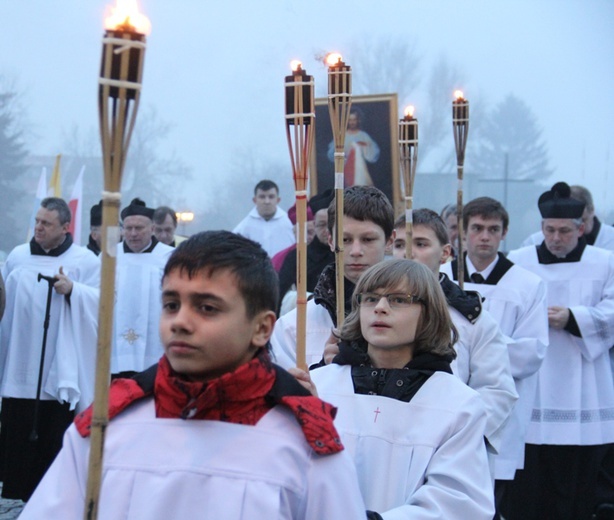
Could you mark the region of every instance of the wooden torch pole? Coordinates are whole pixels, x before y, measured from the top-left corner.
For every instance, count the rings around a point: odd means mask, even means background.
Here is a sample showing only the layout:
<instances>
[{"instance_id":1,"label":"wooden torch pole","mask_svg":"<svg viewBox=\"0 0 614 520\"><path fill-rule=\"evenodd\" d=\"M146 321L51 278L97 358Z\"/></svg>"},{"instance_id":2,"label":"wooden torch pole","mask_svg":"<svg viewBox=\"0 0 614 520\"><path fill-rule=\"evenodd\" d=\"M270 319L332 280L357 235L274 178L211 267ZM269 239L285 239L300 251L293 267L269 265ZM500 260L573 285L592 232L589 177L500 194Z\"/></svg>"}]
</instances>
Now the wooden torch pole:
<instances>
[{"instance_id":1,"label":"wooden torch pole","mask_svg":"<svg viewBox=\"0 0 614 520\"><path fill-rule=\"evenodd\" d=\"M315 123L314 100L314 86L313 77L306 74L300 62L292 61L293 74L285 78L286 133L290 154L295 188L297 223L298 227L297 240L297 307L296 362L298 367L304 370L308 370L306 359L307 261L307 199L308 165L313 139Z\"/></svg>"},{"instance_id":2,"label":"wooden torch pole","mask_svg":"<svg viewBox=\"0 0 614 520\"><path fill-rule=\"evenodd\" d=\"M418 154L418 121L413 117L414 111L414 106L408 106L405 110L404 118L399 121L399 147L403 182L404 186L405 200L406 240L406 258L411 260L412 256L413 214L413 190Z\"/></svg>"},{"instance_id":3,"label":"wooden torch pole","mask_svg":"<svg viewBox=\"0 0 614 520\"><path fill-rule=\"evenodd\" d=\"M463 247L464 234L462 214L463 214L463 173L465 154L469 124L469 102L464 98L462 91L456 91L453 103L453 128L457 161L457 178L458 182L457 195L457 214L458 236L458 257L457 255L458 269L457 275L459 285L461 289L464 287L464 272L465 274Z\"/></svg>"},{"instance_id":4,"label":"wooden torch pole","mask_svg":"<svg viewBox=\"0 0 614 520\"><path fill-rule=\"evenodd\" d=\"M336 220L333 232L333 241L335 249L336 269L336 299L337 303L336 314L337 322L335 327L340 328L345 318L344 264L343 234L344 196L345 137L351 104L351 68L342 61L342 56L334 53L327 56L328 70L328 106L335 146L334 162L335 172L334 186L335 192L335 212Z\"/></svg>"},{"instance_id":5,"label":"wooden torch pole","mask_svg":"<svg viewBox=\"0 0 614 520\"><path fill-rule=\"evenodd\" d=\"M91 434L91 445L86 493L85 520L97 519L102 473L105 430L108 422L108 397L115 286L116 253L120 237L119 216L121 180L130 138L134 125L139 102L146 38L127 22L111 30L107 30L103 39L101 73L99 81L99 114L104 170L103 212L101 254L102 259L95 386Z\"/></svg>"}]
</instances>

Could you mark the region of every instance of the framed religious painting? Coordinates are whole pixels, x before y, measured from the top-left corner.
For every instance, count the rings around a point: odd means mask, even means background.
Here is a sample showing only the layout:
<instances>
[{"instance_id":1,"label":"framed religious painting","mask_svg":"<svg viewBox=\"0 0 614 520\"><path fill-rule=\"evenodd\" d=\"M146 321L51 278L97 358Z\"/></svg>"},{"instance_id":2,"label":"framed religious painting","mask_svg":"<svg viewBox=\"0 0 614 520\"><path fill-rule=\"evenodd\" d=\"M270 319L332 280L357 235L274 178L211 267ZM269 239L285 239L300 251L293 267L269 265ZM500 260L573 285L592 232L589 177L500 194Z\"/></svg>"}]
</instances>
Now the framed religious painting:
<instances>
[{"instance_id":1,"label":"framed religious painting","mask_svg":"<svg viewBox=\"0 0 614 520\"><path fill-rule=\"evenodd\" d=\"M402 198L399 181L398 136L398 112L397 93L376 95L352 96L345 141L345 154L344 177L345 187L356 185L374 185L385 193L394 206ZM312 195L334 187L334 142L328 107L328 98L316 98L315 103L316 122L314 143L310 166L310 191Z\"/></svg>"}]
</instances>

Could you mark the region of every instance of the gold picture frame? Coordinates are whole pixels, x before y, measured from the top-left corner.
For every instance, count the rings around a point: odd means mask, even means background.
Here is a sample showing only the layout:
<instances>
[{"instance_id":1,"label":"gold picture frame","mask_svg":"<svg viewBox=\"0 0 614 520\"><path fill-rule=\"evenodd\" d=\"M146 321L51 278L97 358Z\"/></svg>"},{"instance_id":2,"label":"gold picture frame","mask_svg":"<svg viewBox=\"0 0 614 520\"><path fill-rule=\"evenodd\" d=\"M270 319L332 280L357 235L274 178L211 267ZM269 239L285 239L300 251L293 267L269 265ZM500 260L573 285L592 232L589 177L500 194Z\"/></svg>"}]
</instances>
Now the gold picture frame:
<instances>
[{"instance_id":1,"label":"gold picture frame","mask_svg":"<svg viewBox=\"0 0 614 520\"><path fill-rule=\"evenodd\" d=\"M353 96L346 135L346 169L345 174L346 186L358 184L372 184L384 192L395 207L402 199L399 178L398 121L398 104L397 93L387 94ZM316 125L314 142L310 163L310 192L312 196L327 189L334 187L334 148L331 144L333 140L327 98L315 98ZM350 129L358 117L358 128Z\"/></svg>"}]
</instances>

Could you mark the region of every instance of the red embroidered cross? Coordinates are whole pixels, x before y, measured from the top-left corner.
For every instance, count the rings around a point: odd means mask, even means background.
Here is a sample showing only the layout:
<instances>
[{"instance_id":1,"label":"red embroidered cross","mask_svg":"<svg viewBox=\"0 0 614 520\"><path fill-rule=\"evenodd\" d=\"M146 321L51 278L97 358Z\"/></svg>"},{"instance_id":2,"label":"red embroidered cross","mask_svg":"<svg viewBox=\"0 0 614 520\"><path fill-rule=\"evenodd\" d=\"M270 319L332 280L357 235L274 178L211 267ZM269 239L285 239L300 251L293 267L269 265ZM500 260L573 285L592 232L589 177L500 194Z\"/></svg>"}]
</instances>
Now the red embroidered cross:
<instances>
[{"instance_id":1,"label":"red embroidered cross","mask_svg":"<svg viewBox=\"0 0 614 520\"><path fill-rule=\"evenodd\" d=\"M379 407L377 407L377 408L374 412L375 416L374 420L374 424L377 420L378 416L378 414L382 413L379 411Z\"/></svg>"}]
</instances>

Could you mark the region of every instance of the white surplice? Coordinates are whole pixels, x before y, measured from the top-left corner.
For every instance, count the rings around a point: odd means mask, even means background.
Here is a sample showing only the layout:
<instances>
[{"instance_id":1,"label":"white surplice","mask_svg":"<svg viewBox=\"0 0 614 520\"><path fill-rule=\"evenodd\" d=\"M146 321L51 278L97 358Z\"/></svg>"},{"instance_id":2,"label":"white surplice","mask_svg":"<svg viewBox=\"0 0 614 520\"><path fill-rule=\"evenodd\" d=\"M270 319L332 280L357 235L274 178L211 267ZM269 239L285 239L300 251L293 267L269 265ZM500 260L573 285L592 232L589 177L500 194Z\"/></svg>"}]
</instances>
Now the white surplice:
<instances>
[{"instance_id":1,"label":"white surplice","mask_svg":"<svg viewBox=\"0 0 614 520\"><path fill-rule=\"evenodd\" d=\"M150 253L125 253L122 247L118 247L116 278L116 300L114 312L114 323L113 346L111 361L111 373L117 373L127 371L139 372L158 362L163 352L163 347L159 337L159 323L161 311L161 281L164 268L168 259L174 248L159 242Z\"/></svg>"},{"instance_id":2,"label":"white surplice","mask_svg":"<svg viewBox=\"0 0 614 520\"><path fill-rule=\"evenodd\" d=\"M483 402L476 393L451 374L436 372L426 381L409 403L378 395L359 395L354 393L350 366L332 365L311 371L311 376L317 388L320 398L338 407L335 425L356 466L361 490L368 510L376 511L386 520L454 519L491 520L494 514L493 493L483 434L486 420Z\"/></svg>"},{"instance_id":3,"label":"white surplice","mask_svg":"<svg viewBox=\"0 0 614 520\"><path fill-rule=\"evenodd\" d=\"M279 252L296 243L296 239L294 233L294 227L287 214L284 210L278 207L275 214L271 218L267 220L260 216L255 206L248 214L232 231L259 243L271 258Z\"/></svg>"},{"instance_id":4,"label":"white surplice","mask_svg":"<svg viewBox=\"0 0 614 520\"><path fill-rule=\"evenodd\" d=\"M514 405L518 397L511 372L508 352L504 336L494 318L483 308L477 320L472 324L458 311L449 305L448 309L459 336L458 342L454 345L458 357L451 364L453 372L460 380L478 393L484 402L487 418L485 436L492 448L489 452L492 468L494 454L499 452L502 447L504 428L511 416Z\"/></svg>"},{"instance_id":5,"label":"white surplice","mask_svg":"<svg viewBox=\"0 0 614 520\"><path fill-rule=\"evenodd\" d=\"M466 290L478 291L485 299L483 305L498 324L506 340L511 370L519 397L514 407L512 414L502 433L502 440L499 452L494 458L496 479L513 480L516 469L522 469L524 464L524 448L526 432L533 407L537 382L537 372L545 356L548 343L548 331L546 289L545 283L536 275L517 265L512 265L496 284L476 284L465 281L464 286ZM452 263L443 265L441 270L453 280Z\"/></svg>"},{"instance_id":6,"label":"white surplice","mask_svg":"<svg viewBox=\"0 0 614 520\"><path fill-rule=\"evenodd\" d=\"M575 318L582 337L577 337L566 331L549 328L549 346L541 368L538 373L538 384L526 441L533 444L578 445L596 445L614 442L614 389L609 352L614 343L614 255L604 249L588 246L584 250L580 261L549 264L539 264L535 245L509 252L508 259L541 277L547 284L548 306L561 306L569 308Z\"/></svg>"},{"instance_id":7,"label":"white surplice","mask_svg":"<svg viewBox=\"0 0 614 520\"><path fill-rule=\"evenodd\" d=\"M326 342L330 336L334 325L329 313L325 306L317 304L313 299L307 302L306 323L306 364L310 366L321 361ZM281 316L276 322L271 339L272 352L276 363L285 369L296 367L297 308Z\"/></svg>"},{"instance_id":8,"label":"white surplice","mask_svg":"<svg viewBox=\"0 0 614 520\"><path fill-rule=\"evenodd\" d=\"M73 409L78 403L87 407L93 396L94 364L97 340L97 323L99 292L100 262L98 258L85 248L73 244L59 256L31 255L29 242L16 247L9 255L2 269L6 285L7 306L0 328L0 395L4 397L35 399L39 374L47 297L49 284L44 280L38 281L38 273L52 277L59 273L60 266L73 283L73 289L69 299L52 289L51 304L43 372L41 399L69 402Z\"/></svg>"},{"instance_id":9,"label":"white surplice","mask_svg":"<svg viewBox=\"0 0 614 520\"><path fill-rule=\"evenodd\" d=\"M131 406L111 421L106 432L104 464L98 518L102 520L131 520L142 519L239 520L272 519L281 520L364 519L366 515L352 462L346 451L326 456L317 455L307 443L295 416L283 407L274 407L254 426L207 420L157 419L155 415L153 398L147 398ZM63 448L20 516L20 520L60 519L79 520L84 517L84 511L90 440L81 437L73 424L65 434Z\"/></svg>"}]
</instances>

